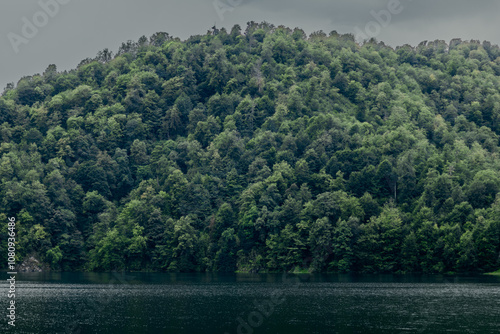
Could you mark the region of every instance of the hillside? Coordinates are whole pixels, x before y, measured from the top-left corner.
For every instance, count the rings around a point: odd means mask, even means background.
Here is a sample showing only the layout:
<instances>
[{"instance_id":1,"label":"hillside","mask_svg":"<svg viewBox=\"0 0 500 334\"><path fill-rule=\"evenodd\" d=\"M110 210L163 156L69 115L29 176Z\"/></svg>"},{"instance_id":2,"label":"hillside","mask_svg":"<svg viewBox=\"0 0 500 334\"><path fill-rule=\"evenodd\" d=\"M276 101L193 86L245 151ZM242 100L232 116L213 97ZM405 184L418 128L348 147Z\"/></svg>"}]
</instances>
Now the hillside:
<instances>
[{"instance_id":1,"label":"hillside","mask_svg":"<svg viewBox=\"0 0 500 334\"><path fill-rule=\"evenodd\" d=\"M500 49L487 42L437 41L394 49L374 40L358 45L351 35L315 33L307 37L302 30L250 22L244 32L237 25L229 31L218 29L182 41L163 32L123 44L115 56L107 49L68 72L59 72L53 64L41 75L26 77L7 87L0 99L0 222L16 216L18 223L18 261L32 254L58 270L250 271L254 272L294 270L349 272L490 272L500 267ZM7 223L1 225L1 253L6 255Z\"/></svg>"}]
</instances>

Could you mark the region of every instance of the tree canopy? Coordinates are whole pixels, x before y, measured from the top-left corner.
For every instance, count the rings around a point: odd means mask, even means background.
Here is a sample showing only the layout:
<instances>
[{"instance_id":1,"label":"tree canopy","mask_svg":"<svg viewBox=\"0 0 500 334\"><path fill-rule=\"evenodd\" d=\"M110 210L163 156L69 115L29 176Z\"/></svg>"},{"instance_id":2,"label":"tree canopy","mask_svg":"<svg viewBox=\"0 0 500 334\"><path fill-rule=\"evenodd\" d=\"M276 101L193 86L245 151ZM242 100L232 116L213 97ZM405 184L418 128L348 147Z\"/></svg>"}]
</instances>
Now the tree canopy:
<instances>
[{"instance_id":1,"label":"tree canopy","mask_svg":"<svg viewBox=\"0 0 500 334\"><path fill-rule=\"evenodd\" d=\"M33 253L56 270L249 271L423 272L430 273L490 271L500 267L500 49L487 42L454 40L449 45L443 41L423 42L417 47L405 46L394 49L374 40L357 45L352 35L319 32L307 36L302 30L251 21L244 31L237 25L229 32L223 28L181 40L162 33L123 43L116 54L104 49L93 59L84 59L75 70L60 72L51 64L44 73L22 78L16 85L9 85L0 98L0 186L1 254L7 254L7 217L15 216L18 223L18 261Z\"/></svg>"}]
</instances>

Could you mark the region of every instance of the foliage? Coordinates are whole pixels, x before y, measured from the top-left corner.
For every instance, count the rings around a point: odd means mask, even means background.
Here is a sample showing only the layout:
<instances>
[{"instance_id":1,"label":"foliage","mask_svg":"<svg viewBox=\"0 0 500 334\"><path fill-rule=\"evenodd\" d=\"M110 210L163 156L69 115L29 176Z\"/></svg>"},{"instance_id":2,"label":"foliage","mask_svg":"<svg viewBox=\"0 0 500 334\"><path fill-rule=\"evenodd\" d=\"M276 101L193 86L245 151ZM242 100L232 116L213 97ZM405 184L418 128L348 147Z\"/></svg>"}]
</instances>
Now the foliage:
<instances>
[{"instance_id":1,"label":"foliage","mask_svg":"<svg viewBox=\"0 0 500 334\"><path fill-rule=\"evenodd\" d=\"M41 75L28 76L6 89L0 98L0 217L17 217L19 261L32 252L58 270L272 271L423 272L493 271L499 267L500 241L500 49L488 43L454 41L451 45L438 41L394 49L372 40L359 46L350 35L316 33L308 37L300 30L251 21L243 34L237 26L228 33L224 28L182 41L163 33L122 44L115 56L106 49L69 72L58 72L53 64ZM1 250L6 250L6 228L0 228Z\"/></svg>"}]
</instances>

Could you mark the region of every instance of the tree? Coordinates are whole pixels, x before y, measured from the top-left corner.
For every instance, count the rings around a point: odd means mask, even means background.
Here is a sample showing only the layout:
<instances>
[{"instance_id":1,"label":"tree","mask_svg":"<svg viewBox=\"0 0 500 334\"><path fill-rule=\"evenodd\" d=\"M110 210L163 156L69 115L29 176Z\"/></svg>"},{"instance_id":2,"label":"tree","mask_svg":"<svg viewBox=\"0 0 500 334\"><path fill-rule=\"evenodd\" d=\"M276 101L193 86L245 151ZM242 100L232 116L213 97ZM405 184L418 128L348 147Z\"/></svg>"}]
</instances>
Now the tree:
<instances>
[{"instance_id":1,"label":"tree","mask_svg":"<svg viewBox=\"0 0 500 334\"><path fill-rule=\"evenodd\" d=\"M219 250L218 250L216 255L215 262L216 270L222 272L233 272L237 269L236 265L237 259L236 257L239 244L239 239L235 233L234 229L231 228L224 231L218 243Z\"/></svg>"},{"instance_id":2,"label":"tree","mask_svg":"<svg viewBox=\"0 0 500 334\"><path fill-rule=\"evenodd\" d=\"M46 253L45 258L53 267L57 268L59 264L63 257L63 254L59 246L57 246L53 248L48 250Z\"/></svg>"},{"instance_id":3,"label":"tree","mask_svg":"<svg viewBox=\"0 0 500 334\"><path fill-rule=\"evenodd\" d=\"M314 271L324 271L325 267L332 252L332 231L333 229L328 218L327 217L320 219L316 220L309 229L309 236L307 241L312 255L311 269Z\"/></svg>"},{"instance_id":4,"label":"tree","mask_svg":"<svg viewBox=\"0 0 500 334\"><path fill-rule=\"evenodd\" d=\"M358 224L358 220L352 217L349 221L339 220L333 231L333 236L332 240L334 260L329 265L329 269L332 270L342 272L348 272L352 270L354 263L354 244L355 238L354 231Z\"/></svg>"},{"instance_id":5,"label":"tree","mask_svg":"<svg viewBox=\"0 0 500 334\"><path fill-rule=\"evenodd\" d=\"M116 270L121 270L125 268L125 259L122 255L122 250L127 247L127 240L124 236L120 235L117 229L113 228L108 231L103 239L97 243L96 248L92 249L89 253L90 260L88 265L90 270L101 270L105 271Z\"/></svg>"},{"instance_id":6,"label":"tree","mask_svg":"<svg viewBox=\"0 0 500 334\"><path fill-rule=\"evenodd\" d=\"M361 227L362 233L358 241L359 247L362 251L360 260L364 263L364 270L375 272L394 272L400 269L400 258L402 239L402 220L398 209L390 206L385 206L380 215L371 219L369 223Z\"/></svg>"},{"instance_id":7,"label":"tree","mask_svg":"<svg viewBox=\"0 0 500 334\"><path fill-rule=\"evenodd\" d=\"M483 171L479 171L475 176L467 191L469 201L474 207L479 208L483 208L488 206L492 204L497 194L500 190L500 179L497 173L491 170L485 170Z\"/></svg>"}]
</instances>

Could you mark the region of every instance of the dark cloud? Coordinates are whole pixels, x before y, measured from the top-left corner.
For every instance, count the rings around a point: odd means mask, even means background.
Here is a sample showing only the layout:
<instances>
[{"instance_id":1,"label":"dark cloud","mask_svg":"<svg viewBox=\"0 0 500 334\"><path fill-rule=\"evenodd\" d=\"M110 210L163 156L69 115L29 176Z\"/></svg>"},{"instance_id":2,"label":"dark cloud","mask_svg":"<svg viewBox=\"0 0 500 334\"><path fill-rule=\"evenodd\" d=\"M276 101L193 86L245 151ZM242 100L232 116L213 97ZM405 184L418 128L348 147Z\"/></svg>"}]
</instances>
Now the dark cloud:
<instances>
[{"instance_id":1,"label":"dark cloud","mask_svg":"<svg viewBox=\"0 0 500 334\"><path fill-rule=\"evenodd\" d=\"M383 11L391 0L229 0L155 0L136 1L132 0L70 0L68 4L61 7L59 13L49 18L48 23L25 45L19 45L19 53L15 53L8 38L9 33L21 34L23 16L31 20L41 9L38 1L45 3L52 0L4 0L0 5L0 90L7 82L16 81L23 76L41 72L51 63L57 64L59 69L73 69L82 58L93 57L98 51L107 47L115 51L123 40L137 39L142 35L149 36L158 31L165 31L185 39L194 34L202 34L215 23L229 28L236 24L243 26L249 21L267 21L274 24L302 28L308 33L319 30L327 32L334 30L344 33L352 33L356 27L363 30L368 22L375 20L370 11ZM392 16L389 25L381 28L376 38L394 46L407 43L415 45L424 40L460 38L467 39L489 40L496 44L500 44L500 37L496 34L500 25L495 17L500 10L500 2L496 0L482 0L477 2L464 0L400 0L404 9L400 14ZM219 7L221 3L233 3L236 7Z\"/></svg>"}]
</instances>

